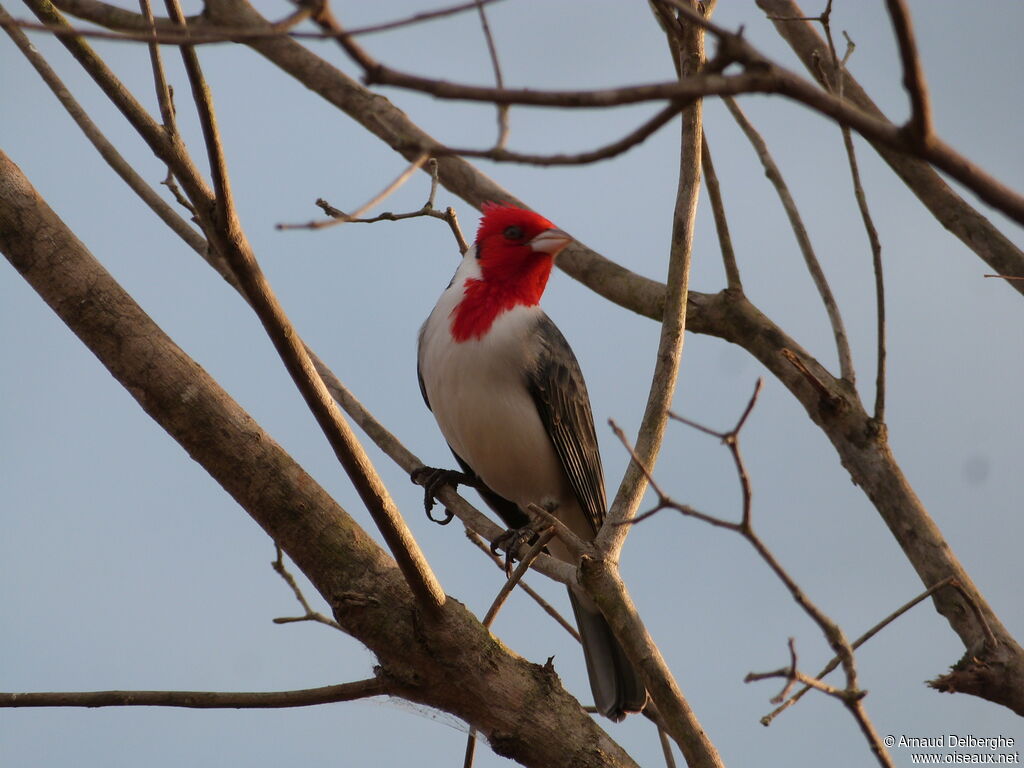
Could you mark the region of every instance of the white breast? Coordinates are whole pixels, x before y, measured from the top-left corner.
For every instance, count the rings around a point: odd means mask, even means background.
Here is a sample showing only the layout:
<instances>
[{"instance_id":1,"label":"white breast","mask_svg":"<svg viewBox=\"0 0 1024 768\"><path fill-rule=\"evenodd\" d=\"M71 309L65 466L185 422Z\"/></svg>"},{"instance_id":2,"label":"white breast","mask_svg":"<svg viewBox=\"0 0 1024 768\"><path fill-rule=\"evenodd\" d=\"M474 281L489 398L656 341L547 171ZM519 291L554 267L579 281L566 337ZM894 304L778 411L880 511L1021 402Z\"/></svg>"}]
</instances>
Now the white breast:
<instances>
[{"instance_id":1,"label":"white breast","mask_svg":"<svg viewBox=\"0 0 1024 768\"><path fill-rule=\"evenodd\" d=\"M484 338L455 343L450 334L451 313L462 299L464 280L480 274L474 255L469 253L421 330L418 363L429 403L440 428L449 445L493 491L525 508L528 503L543 505L553 502L565 508L577 504L528 389L525 371L533 358L531 340L541 308L519 306L500 315Z\"/></svg>"}]
</instances>

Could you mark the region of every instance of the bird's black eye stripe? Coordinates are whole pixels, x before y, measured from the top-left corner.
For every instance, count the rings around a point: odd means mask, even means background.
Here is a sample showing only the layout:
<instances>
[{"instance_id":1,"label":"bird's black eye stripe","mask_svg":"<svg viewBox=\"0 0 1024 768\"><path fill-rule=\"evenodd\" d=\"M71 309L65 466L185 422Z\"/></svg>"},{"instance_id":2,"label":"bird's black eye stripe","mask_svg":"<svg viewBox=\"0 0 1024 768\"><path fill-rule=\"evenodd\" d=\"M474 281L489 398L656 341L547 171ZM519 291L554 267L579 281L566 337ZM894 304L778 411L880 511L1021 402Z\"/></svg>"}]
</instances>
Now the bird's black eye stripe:
<instances>
[{"instance_id":1,"label":"bird's black eye stripe","mask_svg":"<svg viewBox=\"0 0 1024 768\"><path fill-rule=\"evenodd\" d=\"M508 240L520 240L523 238L524 234L522 227L514 225L506 227L503 233L504 237Z\"/></svg>"}]
</instances>

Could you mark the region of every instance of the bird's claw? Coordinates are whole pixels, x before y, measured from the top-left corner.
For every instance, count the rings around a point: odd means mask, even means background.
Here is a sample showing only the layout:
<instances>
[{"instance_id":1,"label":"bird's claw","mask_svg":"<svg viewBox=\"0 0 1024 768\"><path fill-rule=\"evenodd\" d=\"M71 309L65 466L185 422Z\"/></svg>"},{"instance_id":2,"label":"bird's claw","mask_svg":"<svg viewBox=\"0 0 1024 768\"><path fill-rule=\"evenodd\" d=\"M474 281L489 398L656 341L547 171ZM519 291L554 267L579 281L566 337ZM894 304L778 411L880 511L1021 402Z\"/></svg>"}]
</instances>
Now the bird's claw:
<instances>
[{"instance_id":1,"label":"bird's claw","mask_svg":"<svg viewBox=\"0 0 1024 768\"><path fill-rule=\"evenodd\" d=\"M511 577L513 561L522 560L522 551L525 547L533 544L538 539L538 533L528 525L519 528L509 529L495 539L490 546L491 553L497 556L499 548L505 551L504 562L505 573L507 578Z\"/></svg>"},{"instance_id":2,"label":"bird's claw","mask_svg":"<svg viewBox=\"0 0 1024 768\"><path fill-rule=\"evenodd\" d=\"M461 471L423 466L418 468L411 473L412 482L424 486L424 506L428 519L441 525L446 525L454 519L454 514L446 508L444 518L437 518L432 515L432 510L435 505L437 494L442 486L448 485L455 489L459 484L473 485L474 479Z\"/></svg>"}]
</instances>

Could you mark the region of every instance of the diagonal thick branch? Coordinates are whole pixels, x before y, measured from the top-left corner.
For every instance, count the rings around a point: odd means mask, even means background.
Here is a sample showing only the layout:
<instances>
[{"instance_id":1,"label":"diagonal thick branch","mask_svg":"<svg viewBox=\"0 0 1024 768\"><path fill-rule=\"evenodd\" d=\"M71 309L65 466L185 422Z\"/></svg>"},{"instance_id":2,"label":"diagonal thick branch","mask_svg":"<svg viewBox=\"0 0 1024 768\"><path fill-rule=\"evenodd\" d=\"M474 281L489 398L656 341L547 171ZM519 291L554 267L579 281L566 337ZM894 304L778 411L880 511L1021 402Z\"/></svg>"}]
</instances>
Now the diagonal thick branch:
<instances>
[{"instance_id":1,"label":"diagonal thick branch","mask_svg":"<svg viewBox=\"0 0 1024 768\"><path fill-rule=\"evenodd\" d=\"M156 155L165 161L185 188L209 242L231 268L339 460L346 471L421 603L433 614L445 600L444 593L362 447L340 413L258 265L233 207L227 170L216 125L211 98L193 48L183 45L182 53L202 125L214 183L214 193L209 190L196 169L180 136L166 131L151 118L83 41L75 38L61 38L65 45L122 111ZM41 19L50 23L63 23L63 18L44 0L29 0L28 4ZM167 0L179 24L185 23L175 0Z\"/></svg>"},{"instance_id":2,"label":"diagonal thick branch","mask_svg":"<svg viewBox=\"0 0 1024 768\"><path fill-rule=\"evenodd\" d=\"M161 427L177 440L289 555L327 601L340 625L374 652L380 665L376 676L392 694L447 711L463 719L494 743L500 743L504 754L527 765L632 766L636 764L580 707L548 670L507 652L459 602L445 601L436 621L425 622L406 580L389 556L192 360L173 343L107 273L40 197L12 162L0 152L0 249L28 282ZM522 701L538 702L524 710Z\"/></svg>"}]
</instances>

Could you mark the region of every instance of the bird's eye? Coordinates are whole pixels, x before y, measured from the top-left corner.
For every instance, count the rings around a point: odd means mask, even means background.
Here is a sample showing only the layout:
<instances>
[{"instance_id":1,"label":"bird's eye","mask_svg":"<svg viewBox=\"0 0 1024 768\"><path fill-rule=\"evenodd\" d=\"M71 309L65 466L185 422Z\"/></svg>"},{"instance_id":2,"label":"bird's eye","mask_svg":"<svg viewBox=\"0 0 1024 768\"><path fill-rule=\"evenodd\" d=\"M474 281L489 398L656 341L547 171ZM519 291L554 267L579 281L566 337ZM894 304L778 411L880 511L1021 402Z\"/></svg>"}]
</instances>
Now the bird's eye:
<instances>
[{"instance_id":1,"label":"bird's eye","mask_svg":"<svg viewBox=\"0 0 1024 768\"><path fill-rule=\"evenodd\" d=\"M503 234L505 239L513 241L520 240L523 238L524 234L522 227L514 225L505 228Z\"/></svg>"}]
</instances>

